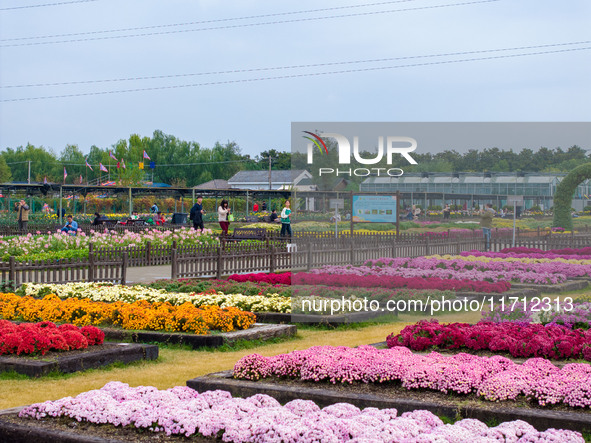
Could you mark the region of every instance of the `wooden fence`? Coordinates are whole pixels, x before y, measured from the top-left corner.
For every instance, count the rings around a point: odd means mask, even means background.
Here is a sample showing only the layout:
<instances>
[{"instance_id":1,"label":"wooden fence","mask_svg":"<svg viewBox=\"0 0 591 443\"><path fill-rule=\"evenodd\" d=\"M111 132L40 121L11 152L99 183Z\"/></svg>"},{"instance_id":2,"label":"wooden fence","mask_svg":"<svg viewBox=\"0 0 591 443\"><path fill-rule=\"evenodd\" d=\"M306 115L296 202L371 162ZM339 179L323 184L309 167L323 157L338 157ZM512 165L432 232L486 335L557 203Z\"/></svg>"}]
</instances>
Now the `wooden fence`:
<instances>
[{"instance_id":1,"label":"wooden fence","mask_svg":"<svg viewBox=\"0 0 591 443\"><path fill-rule=\"evenodd\" d=\"M18 262L11 256L9 262L0 262L0 275L2 284L6 287L13 289L20 287L24 283L42 283L61 284L71 282L108 282L125 284L128 264L128 256L124 252L120 258L111 260L97 260L95 255L91 254L87 260L73 259L49 260Z\"/></svg>"}]
</instances>

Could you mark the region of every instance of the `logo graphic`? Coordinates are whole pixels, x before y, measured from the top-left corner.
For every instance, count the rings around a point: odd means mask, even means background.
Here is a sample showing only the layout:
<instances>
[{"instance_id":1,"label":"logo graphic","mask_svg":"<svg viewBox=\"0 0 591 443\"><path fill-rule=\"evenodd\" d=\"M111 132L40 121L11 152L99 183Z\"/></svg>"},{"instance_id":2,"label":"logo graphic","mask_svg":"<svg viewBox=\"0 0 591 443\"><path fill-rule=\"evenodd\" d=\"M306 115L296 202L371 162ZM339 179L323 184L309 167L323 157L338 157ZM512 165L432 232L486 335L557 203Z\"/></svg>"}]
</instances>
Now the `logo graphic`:
<instances>
[{"instance_id":1,"label":"logo graphic","mask_svg":"<svg viewBox=\"0 0 591 443\"><path fill-rule=\"evenodd\" d=\"M324 133L321 137L314 133L307 131L302 131L310 135L315 138L303 136L306 139L312 142L307 144L307 164L313 164L313 147L316 146L322 154L324 146L324 152L328 155L328 149L322 138L334 138L338 146L338 164L351 164L351 154L356 162L365 165L372 165L377 164L382 161L385 152L388 166L393 164L392 157L396 154L400 155L404 158L411 164L416 165L417 163L410 155L417 147L417 141L413 138L396 136L378 137L378 141L377 154L372 158L363 158L360 153L358 136L353 136L353 153L351 153L351 143L344 135L336 133ZM386 147L384 149L384 139L386 143Z\"/></svg>"},{"instance_id":2,"label":"logo graphic","mask_svg":"<svg viewBox=\"0 0 591 443\"><path fill-rule=\"evenodd\" d=\"M324 148L324 153L325 151L327 155L328 154L328 150L326 145L322 139L317 135L311 132L307 131L302 131L305 133L309 134L315 138L315 139L305 136L302 137L311 141L317 146L321 153L322 154L323 153L323 149L321 148L320 143Z\"/></svg>"},{"instance_id":3,"label":"logo graphic","mask_svg":"<svg viewBox=\"0 0 591 443\"><path fill-rule=\"evenodd\" d=\"M353 136L351 142L348 137L338 133L324 133L319 134L308 131L302 131L305 135L301 136L308 141L307 146L307 164L312 166L316 149L320 150L320 155L329 155L329 150L324 140L330 138L335 141L338 153L338 168L330 167L318 167L318 176L329 175L344 175L361 177L368 176L381 176L400 177L404 172L401 168L392 167L394 156L398 155L404 158L409 164L416 165L415 159L409 154L417 149L417 142L414 138L398 136L377 136L377 145L370 149L360 149L359 136ZM359 168L348 168L352 163L364 166ZM372 164L375 167L367 167ZM367 134L364 138L366 143ZM381 165L386 167L379 167Z\"/></svg>"}]
</instances>

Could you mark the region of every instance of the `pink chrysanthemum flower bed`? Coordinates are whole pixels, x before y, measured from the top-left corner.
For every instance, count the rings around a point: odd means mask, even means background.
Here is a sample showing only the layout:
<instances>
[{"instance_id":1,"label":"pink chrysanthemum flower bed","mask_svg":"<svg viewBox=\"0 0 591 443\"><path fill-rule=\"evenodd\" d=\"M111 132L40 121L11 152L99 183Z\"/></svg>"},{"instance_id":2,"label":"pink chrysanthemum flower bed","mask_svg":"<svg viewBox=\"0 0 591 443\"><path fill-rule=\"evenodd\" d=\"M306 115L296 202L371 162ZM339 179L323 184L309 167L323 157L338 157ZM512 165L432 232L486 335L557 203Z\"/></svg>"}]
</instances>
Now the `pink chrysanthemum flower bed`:
<instances>
[{"instance_id":1,"label":"pink chrysanthemum flower bed","mask_svg":"<svg viewBox=\"0 0 591 443\"><path fill-rule=\"evenodd\" d=\"M121 382L111 382L99 390L88 391L77 396L33 405L22 410L19 416L40 419L46 417L68 417L101 425L132 426L139 429L189 437L195 435L222 439L226 442L244 443L249 442L273 443L278 442L302 443L323 442L365 442L404 441L420 443L451 441L487 441L584 443L581 434L573 431L549 429L541 433L524 421L506 422L491 428L476 419L463 419L452 425L443 423L441 419L430 412L422 410L404 413L399 416L396 409L358 408L348 403L339 403L321 409L312 401L294 400L282 406L272 397L260 393L245 399L231 397L230 393L218 390L199 393L187 387L176 387L166 390L141 386L134 389Z\"/></svg>"}]
</instances>

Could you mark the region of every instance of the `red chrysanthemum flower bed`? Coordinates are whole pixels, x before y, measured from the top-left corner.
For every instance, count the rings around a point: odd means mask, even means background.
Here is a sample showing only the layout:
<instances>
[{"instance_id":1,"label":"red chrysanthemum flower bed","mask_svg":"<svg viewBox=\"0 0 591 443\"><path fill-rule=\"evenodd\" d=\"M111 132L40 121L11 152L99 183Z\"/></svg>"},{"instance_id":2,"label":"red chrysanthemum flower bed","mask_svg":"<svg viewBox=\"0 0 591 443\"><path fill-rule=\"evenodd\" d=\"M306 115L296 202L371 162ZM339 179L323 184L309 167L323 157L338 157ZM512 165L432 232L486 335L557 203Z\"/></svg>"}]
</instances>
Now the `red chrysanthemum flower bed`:
<instances>
[{"instance_id":1,"label":"red chrysanthemum flower bed","mask_svg":"<svg viewBox=\"0 0 591 443\"><path fill-rule=\"evenodd\" d=\"M403 346L413 350L421 351L429 348L452 349L488 350L494 352L508 352L514 357L540 357L554 359L579 358L591 360L591 330L573 329L558 325L547 325L512 322L497 323L487 322L480 322L474 325L463 323L440 324L435 321L421 321L413 325L406 326L398 335L392 334L386 338L389 347Z\"/></svg>"},{"instance_id":2,"label":"red chrysanthemum flower bed","mask_svg":"<svg viewBox=\"0 0 591 443\"><path fill-rule=\"evenodd\" d=\"M51 322L27 323L16 324L6 320L0 320L0 355L9 354L32 354L39 353L43 355L49 351L65 351L79 349L84 349L90 346L103 344L105 333L95 326L85 326L80 328L71 324L66 324L58 326Z\"/></svg>"},{"instance_id":3,"label":"red chrysanthemum flower bed","mask_svg":"<svg viewBox=\"0 0 591 443\"><path fill-rule=\"evenodd\" d=\"M270 273L272 274L262 273L240 274L234 274L229 276L227 280L232 280L238 282L254 282L258 283L261 282L272 284L280 284L291 285L291 272L286 272L278 274Z\"/></svg>"}]
</instances>

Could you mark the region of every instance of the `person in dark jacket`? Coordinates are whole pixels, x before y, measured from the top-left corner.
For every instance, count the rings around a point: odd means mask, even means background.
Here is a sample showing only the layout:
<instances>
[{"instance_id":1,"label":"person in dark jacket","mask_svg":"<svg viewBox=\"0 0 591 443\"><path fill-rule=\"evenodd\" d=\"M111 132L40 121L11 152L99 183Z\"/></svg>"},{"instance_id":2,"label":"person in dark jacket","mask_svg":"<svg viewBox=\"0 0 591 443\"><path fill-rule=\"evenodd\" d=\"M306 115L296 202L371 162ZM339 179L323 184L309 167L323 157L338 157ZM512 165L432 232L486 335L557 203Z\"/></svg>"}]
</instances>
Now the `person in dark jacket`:
<instances>
[{"instance_id":1,"label":"person in dark jacket","mask_svg":"<svg viewBox=\"0 0 591 443\"><path fill-rule=\"evenodd\" d=\"M195 203L191 209L190 214L190 218L193 222L193 226L195 230L203 230L204 228L203 216L205 212L202 205L202 196L198 196Z\"/></svg>"}]
</instances>

